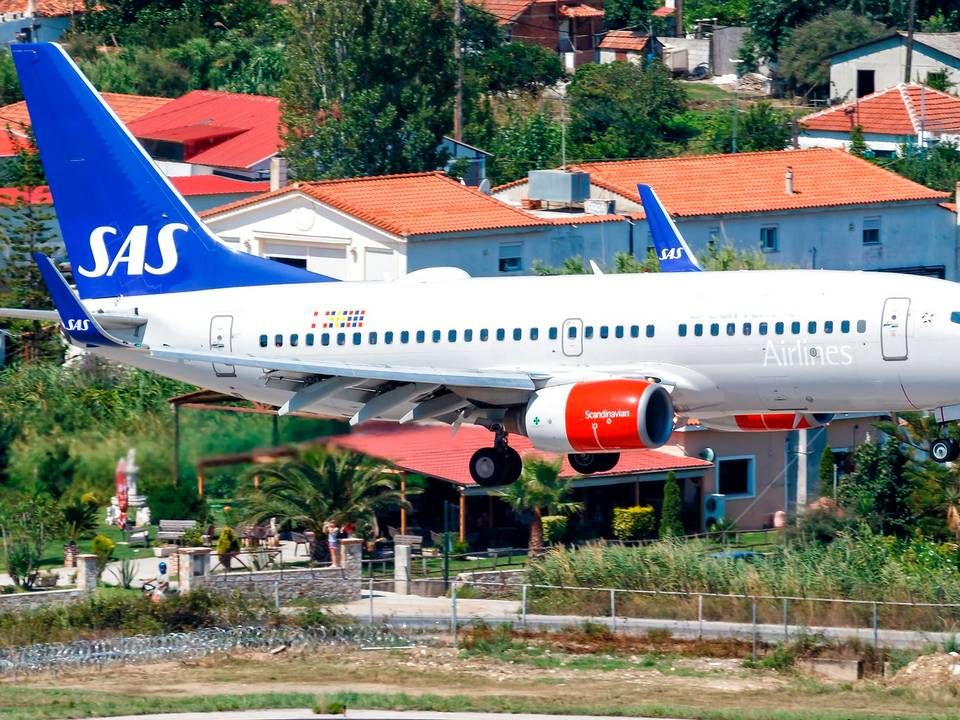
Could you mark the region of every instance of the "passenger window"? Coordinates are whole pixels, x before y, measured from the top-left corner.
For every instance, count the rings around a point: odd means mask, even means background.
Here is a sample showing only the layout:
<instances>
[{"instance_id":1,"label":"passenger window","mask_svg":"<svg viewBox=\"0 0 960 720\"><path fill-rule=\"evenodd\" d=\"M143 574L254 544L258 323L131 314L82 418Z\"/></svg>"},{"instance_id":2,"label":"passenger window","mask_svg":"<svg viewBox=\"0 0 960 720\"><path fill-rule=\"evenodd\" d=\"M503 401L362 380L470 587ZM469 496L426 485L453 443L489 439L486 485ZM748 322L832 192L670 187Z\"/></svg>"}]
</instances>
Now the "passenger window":
<instances>
[{"instance_id":1,"label":"passenger window","mask_svg":"<svg viewBox=\"0 0 960 720\"><path fill-rule=\"evenodd\" d=\"M678 326L678 335L681 337L686 337L687 333L687 325L682 323Z\"/></svg>"},{"instance_id":2,"label":"passenger window","mask_svg":"<svg viewBox=\"0 0 960 720\"><path fill-rule=\"evenodd\" d=\"M265 348L268 346L268 336L265 334L261 334L259 340L260 347Z\"/></svg>"},{"instance_id":3,"label":"passenger window","mask_svg":"<svg viewBox=\"0 0 960 720\"><path fill-rule=\"evenodd\" d=\"M522 340L522 329L520 328L515 328L513 331L513 339L514 341L518 341Z\"/></svg>"},{"instance_id":4,"label":"passenger window","mask_svg":"<svg viewBox=\"0 0 960 720\"><path fill-rule=\"evenodd\" d=\"M775 327L775 334L778 335L783 335L784 333L784 327L785 327L783 322L776 322Z\"/></svg>"},{"instance_id":5,"label":"passenger window","mask_svg":"<svg viewBox=\"0 0 960 720\"><path fill-rule=\"evenodd\" d=\"M655 334L655 326L651 324L646 326L646 337L651 338L653 338Z\"/></svg>"},{"instance_id":6,"label":"passenger window","mask_svg":"<svg viewBox=\"0 0 960 720\"><path fill-rule=\"evenodd\" d=\"M358 332L354 332L356 333L353 333L353 345L358 346L361 344L362 340L362 333Z\"/></svg>"},{"instance_id":7,"label":"passenger window","mask_svg":"<svg viewBox=\"0 0 960 720\"><path fill-rule=\"evenodd\" d=\"M960 324L960 312L954 311L951 314L950 318L951 322L956 324Z\"/></svg>"},{"instance_id":8,"label":"passenger window","mask_svg":"<svg viewBox=\"0 0 960 720\"><path fill-rule=\"evenodd\" d=\"M726 327L726 334L729 336L733 336L736 332L736 323L728 323Z\"/></svg>"},{"instance_id":9,"label":"passenger window","mask_svg":"<svg viewBox=\"0 0 960 720\"><path fill-rule=\"evenodd\" d=\"M866 332L866 321L864 320L858 320L857 323L857 332L862 334Z\"/></svg>"},{"instance_id":10,"label":"passenger window","mask_svg":"<svg viewBox=\"0 0 960 720\"><path fill-rule=\"evenodd\" d=\"M282 347L283 345L283 337L280 333L275 336L274 342L276 347Z\"/></svg>"},{"instance_id":11,"label":"passenger window","mask_svg":"<svg viewBox=\"0 0 960 720\"><path fill-rule=\"evenodd\" d=\"M548 332L548 336L550 340L556 340L558 337L558 329L555 327L550 327Z\"/></svg>"},{"instance_id":12,"label":"passenger window","mask_svg":"<svg viewBox=\"0 0 960 720\"><path fill-rule=\"evenodd\" d=\"M584 339L592 339L594 334L594 327L589 325L584 327Z\"/></svg>"},{"instance_id":13,"label":"passenger window","mask_svg":"<svg viewBox=\"0 0 960 720\"><path fill-rule=\"evenodd\" d=\"M419 343L424 343L425 341L425 331L421 330L416 332L416 342Z\"/></svg>"},{"instance_id":14,"label":"passenger window","mask_svg":"<svg viewBox=\"0 0 960 720\"><path fill-rule=\"evenodd\" d=\"M457 331L454 329L452 329L448 331L448 342L453 343L457 342Z\"/></svg>"},{"instance_id":15,"label":"passenger window","mask_svg":"<svg viewBox=\"0 0 960 720\"><path fill-rule=\"evenodd\" d=\"M298 334L291 334L290 339L290 344L293 348L294 347L298 346L299 342L299 338Z\"/></svg>"},{"instance_id":16,"label":"passenger window","mask_svg":"<svg viewBox=\"0 0 960 720\"><path fill-rule=\"evenodd\" d=\"M698 323L694 325L694 335L700 338L703 334L703 324L699 323Z\"/></svg>"},{"instance_id":17,"label":"passenger window","mask_svg":"<svg viewBox=\"0 0 960 720\"><path fill-rule=\"evenodd\" d=\"M376 345L377 343L377 333L375 332L370 332L368 336L368 341L370 345Z\"/></svg>"},{"instance_id":18,"label":"passenger window","mask_svg":"<svg viewBox=\"0 0 960 720\"><path fill-rule=\"evenodd\" d=\"M633 338L638 338L640 333L639 332L639 326L637 325L632 325L630 328L630 337Z\"/></svg>"},{"instance_id":19,"label":"passenger window","mask_svg":"<svg viewBox=\"0 0 960 720\"><path fill-rule=\"evenodd\" d=\"M534 341L538 340L539 335L539 331L538 328L531 328L530 331L530 341Z\"/></svg>"},{"instance_id":20,"label":"passenger window","mask_svg":"<svg viewBox=\"0 0 960 720\"><path fill-rule=\"evenodd\" d=\"M767 335L768 331L768 322L761 322L758 326L758 331L759 335L763 336Z\"/></svg>"},{"instance_id":21,"label":"passenger window","mask_svg":"<svg viewBox=\"0 0 960 720\"><path fill-rule=\"evenodd\" d=\"M600 337L603 339L607 339L609 336L609 330L608 326L600 326L599 331Z\"/></svg>"},{"instance_id":22,"label":"passenger window","mask_svg":"<svg viewBox=\"0 0 960 720\"><path fill-rule=\"evenodd\" d=\"M577 337L577 330L576 326L572 325L568 327L568 338L573 339Z\"/></svg>"},{"instance_id":23,"label":"passenger window","mask_svg":"<svg viewBox=\"0 0 960 720\"><path fill-rule=\"evenodd\" d=\"M817 322L815 321L809 321L808 324L808 334L816 334L817 330Z\"/></svg>"},{"instance_id":24,"label":"passenger window","mask_svg":"<svg viewBox=\"0 0 960 720\"><path fill-rule=\"evenodd\" d=\"M801 330L801 323L798 321L793 321L791 324L791 333L795 335L799 334Z\"/></svg>"},{"instance_id":25,"label":"passenger window","mask_svg":"<svg viewBox=\"0 0 960 720\"><path fill-rule=\"evenodd\" d=\"M330 342L330 334L328 333L323 333L321 336L321 345L324 346L329 346Z\"/></svg>"},{"instance_id":26,"label":"passenger window","mask_svg":"<svg viewBox=\"0 0 960 720\"><path fill-rule=\"evenodd\" d=\"M711 336L718 336L719 334L719 324L717 323L712 323L710 327L710 332Z\"/></svg>"},{"instance_id":27,"label":"passenger window","mask_svg":"<svg viewBox=\"0 0 960 720\"><path fill-rule=\"evenodd\" d=\"M434 330L431 335L433 344L434 343L439 343L441 340L441 331L439 330Z\"/></svg>"},{"instance_id":28,"label":"passenger window","mask_svg":"<svg viewBox=\"0 0 960 720\"><path fill-rule=\"evenodd\" d=\"M834 329L833 325L833 321L825 321L823 325L823 329L824 333L828 334L832 334Z\"/></svg>"},{"instance_id":29,"label":"passenger window","mask_svg":"<svg viewBox=\"0 0 960 720\"><path fill-rule=\"evenodd\" d=\"M341 346L345 345L346 340L345 333L338 333L336 337L336 339L337 345Z\"/></svg>"},{"instance_id":30,"label":"passenger window","mask_svg":"<svg viewBox=\"0 0 960 720\"><path fill-rule=\"evenodd\" d=\"M752 332L752 326L750 322L747 322L743 324L743 335L746 336L750 336Z\"/></svg>"},{"instance_id":31,"label":"passenger window","mask_svg":"<svg viewBox=\"0 0 960 720\"><path fill-rule=\"evenodd\" d=\"M401 331L400 336L400 340L402 344L407 344L409 341L409 331Z\"/></svg>"},{"instance_id":32,"label":"passenger window","mask_svg":"<svg viewBox=\"0 0 960 720\"><path fill-rule=\"evenodd\" d=\"M621 340L624 336L624 327L619 325L615 327L615 337Z\"/></svg>"},{"instance_id":33,"label":"passenger window","mask_svg":"<svg viewBox=\"0 0 960 720\"><path fill-rule=\"evenodd\" d=\"M393 343L394 335L393 331L388 331L384 333L384 342L389 345Z\"/></svg>"},{"instance_id":34,"label":"passenger window","mask_svg":"<svg viewBox=\"0 0 960 720\"><path fill-rule=\"evenodd\" d=\"M850 332L850 323L847 319L841 322L841 333L846 334Z\"/></svg>"},{"instance_id":35,"label":"passenger window","mask_svg":"<svg viewBox=\"0 0 960 720\"><path fill-rule=\"evenodd\" d=\"M487 342L489 337L489 333L488 329L481 329L479 334L479 338L481 342Z\"/></svg>"},{"instance_id":36,"label":"passenger window","mask_svg":"<svg viewBox=\"0 0 960 720\"><path fill-rule=\"evenodd\" d=\"M463 336L464 342L472 342L473 338L473 329L464 329Z\"/></svg>"},{"instance_id":37,"label":"passenger window","mask_svg":"<svg viewBox=\"0 0 960 720\"><path fill-rule=\"evenodd\" d=\"M313 333L309 333L307 334L306 335L306 345L311 347L314 346L315 337Z\"/></svg>"},{"instance_id":38,"label":"passenger window","mask_svg":"<svg viewBox=\"0 0 960 720\"><path fill-rule=\"evenodd\" d=\"M498 328L496 332L496 337L497 341L503 341L505 338L505 329L501 328Z\"/></svg>"}]
</instances>

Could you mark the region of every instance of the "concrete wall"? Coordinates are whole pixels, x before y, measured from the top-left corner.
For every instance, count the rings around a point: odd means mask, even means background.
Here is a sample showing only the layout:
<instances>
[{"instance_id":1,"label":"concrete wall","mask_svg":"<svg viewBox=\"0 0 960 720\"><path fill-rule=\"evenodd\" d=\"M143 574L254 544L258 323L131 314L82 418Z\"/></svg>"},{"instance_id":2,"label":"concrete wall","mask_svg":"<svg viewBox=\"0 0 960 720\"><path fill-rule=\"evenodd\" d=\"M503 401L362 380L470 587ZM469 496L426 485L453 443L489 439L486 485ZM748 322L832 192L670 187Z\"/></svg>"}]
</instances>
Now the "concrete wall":
<instances>
[{"instance_id":1,"label":"concrete wall","mask_svg":"<svg viewBox=\"0 0 960 720\"><path fill-rule=\"evenodd\" d=\"M739 26L715 28L710 43L710 60L711 70L714 75L724 75L736 73L736 66L730 60L737 59L748 28Z\"/></svg>"},{"instance_id":2,"label":"concrete wall","mask_svg":"<svg viewBox=\"0 0 960 720\"><path fill-rule=\"evenodd\" d=\"M849 101L857 98L857 70L874 70L875 92L903 83L906 58L906 50L902 40L899 36L839 54L832 58L830 67L831 97ZM952 83L960 83L960 60L923 45L916 43L913 49L911 64L911 81L923 82L928 74L947 68Z\"/></svg>"},{"instance_id":3,"label":"concrete wall","mask_svg":"<svg viewBox=\"0 0 960 720\"><path fill-rule=\"evenodd\" d=\"M0 612L14 612L33 609L50 605L62 605L82 599L87 594L79 589L66 589L62 590L38 591L5 595L0 595Z\"/></svg>"},{"instance_id":4,"label":"concrete wall","mask_svg":"<svg viewBox=\"0 0 960 720\"><path fill-rule=\"evenodd\" d=\"M695 38L671 38L660 38L664 46L664 55L674 50L685 50L687 54L687 70L691 71L699 65L702 64L710 65L711 58L710 51L711 40L706 38L697 39Z\"/></svg>"}]
</instances>

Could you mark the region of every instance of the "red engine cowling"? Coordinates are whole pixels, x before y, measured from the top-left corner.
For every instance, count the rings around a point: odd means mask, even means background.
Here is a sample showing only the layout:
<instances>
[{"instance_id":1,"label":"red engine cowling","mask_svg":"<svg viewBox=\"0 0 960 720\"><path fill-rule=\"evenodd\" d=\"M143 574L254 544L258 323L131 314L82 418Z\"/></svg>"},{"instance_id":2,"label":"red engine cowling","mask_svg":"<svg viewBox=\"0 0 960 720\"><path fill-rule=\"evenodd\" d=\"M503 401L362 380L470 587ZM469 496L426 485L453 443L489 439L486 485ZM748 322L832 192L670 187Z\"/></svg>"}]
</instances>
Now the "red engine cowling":
<instances>
[{"instance_id":1,"label":"red engine cowling","mask_svg":"<svg viewBox=\"0 0 960 720\"><path fill-rule=\"evenodd\" d=\"M668 441L673 428L674 412L671 396L661 384L641 380L611 379L544 388L532 396L520 420L518 429L529 437L536 448L547 451L587 453L659 447Z\"/></svg>"},{"instance_id":2,"label":"red engine cowling","mask_svg":"<svg viewBox=\"0 0 960 720\"><path fill-rule=\"evenodd\" d=\"M700 421L703 426L713 429L737 432L765 432L788 431L826 426L835 416L829 413L804 413L774 412L772 413L757 413L741 414L702 419Z\"/></svg>"}]
</instances>

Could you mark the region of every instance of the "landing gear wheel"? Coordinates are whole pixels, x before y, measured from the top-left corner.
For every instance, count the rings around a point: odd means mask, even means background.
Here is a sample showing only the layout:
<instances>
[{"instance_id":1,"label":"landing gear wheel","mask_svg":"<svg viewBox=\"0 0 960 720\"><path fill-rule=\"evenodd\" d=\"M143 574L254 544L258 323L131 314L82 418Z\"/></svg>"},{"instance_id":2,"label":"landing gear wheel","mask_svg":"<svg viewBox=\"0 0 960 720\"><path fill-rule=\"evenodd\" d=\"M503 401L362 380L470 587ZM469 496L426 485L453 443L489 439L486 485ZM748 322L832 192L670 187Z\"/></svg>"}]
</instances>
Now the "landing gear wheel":
<instances>
[{"instance_id":1,"label":"landing gear wheel","mask_svg":"<svg viewBox=\"0 0 960 720\"><path fill-rule=\"evenodd\" d=\"M620 457L620 453L601 453L597 454L577 453L569 453L568 460L575 471L581 474L591 474L601 472L607 472L613 469L619 461Z\"/></svg>"},{"instance_id":2,"label":"landing gear wheel","mask_svg":"<svg viewBox=\"0 0 960 720\"><path fill-rule=\"evenodd\" d=\"M469 468L471 476L478 485L485 487L495 486L503 484L507 473L509 461L507 455L495 448L481 448L474 453L469 462Z\"/></svg>"},{"instance_id":3,"label":"landing gear wheel","mask_svg":"<svg viewBox=\"0 0 960 720\"><path fill-rule=\"evenodd\" d=\"M937 463L944 463L953 461L960 457L960 444L951 438L939 438L931 444L930 451L930 455Z\"/></svg>"},{"instance_id":4,"label":"landing gear wheel","mask_svg":"<svg viewBox=\"0 0 960 720\"><path fill-rule=\"evenodd\" d=\"M522 473L523 467L522 459L519 452L508 446L504 448L505 462L506 467L503 480L505 484L511 483L518 479Z\"/></svg>"}]
</instances>

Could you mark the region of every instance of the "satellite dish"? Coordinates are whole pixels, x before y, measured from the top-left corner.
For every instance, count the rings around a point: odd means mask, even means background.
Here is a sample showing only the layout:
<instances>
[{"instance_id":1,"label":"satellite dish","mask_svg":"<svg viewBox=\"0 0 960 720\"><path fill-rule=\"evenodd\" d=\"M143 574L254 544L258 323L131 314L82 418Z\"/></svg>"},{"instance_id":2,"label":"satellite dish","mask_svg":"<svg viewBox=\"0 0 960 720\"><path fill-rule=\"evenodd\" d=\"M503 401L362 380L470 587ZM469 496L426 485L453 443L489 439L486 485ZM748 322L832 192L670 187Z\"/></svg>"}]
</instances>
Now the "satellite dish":
<instances>
[{"instance_id":1,"label":"satellite dish","mask_svg":"<svg viewBox=\"0 0 960 720\"><path fill-rule=\"evenodd\" d=\"M485 178L486 179L482 180L478 187L479 191L487 195L491 195L491 188L489 180Z\"/></svg>"},{"instance_id":2,"label":"satellite dish","mask_svg":"<svg viewBox=\"0 0 960 720\"><path fill-rule=\"evenodd\" d=\"M699 457L704 460L709 462L713 462L715 458L715 452L711 447L707 447L700 450Z\"/></svg>"}]
</instances>

